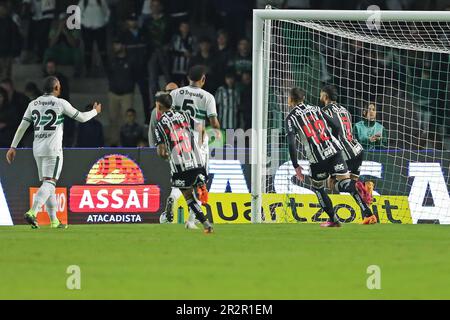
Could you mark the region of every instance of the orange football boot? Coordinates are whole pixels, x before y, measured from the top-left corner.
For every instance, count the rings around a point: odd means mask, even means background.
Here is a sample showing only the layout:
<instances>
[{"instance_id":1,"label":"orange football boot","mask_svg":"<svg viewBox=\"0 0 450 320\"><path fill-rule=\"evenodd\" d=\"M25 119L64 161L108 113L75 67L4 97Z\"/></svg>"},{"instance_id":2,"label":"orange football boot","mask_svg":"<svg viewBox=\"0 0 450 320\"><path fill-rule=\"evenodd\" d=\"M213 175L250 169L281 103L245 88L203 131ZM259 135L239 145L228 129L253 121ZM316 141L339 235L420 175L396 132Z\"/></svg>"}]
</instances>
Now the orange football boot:
<instances>
[{"instance_id":1,"label":"orange football boot","mask_svg":"<svg viewBox=\"0 0 450 320\"><path fill-rule=\"evenodd\" d=\"M364 218L363 222L360 224L365 225L377 224L378 222L377 217L374 215L372 215L372 216Z\"/></svg>"}]
</instances>

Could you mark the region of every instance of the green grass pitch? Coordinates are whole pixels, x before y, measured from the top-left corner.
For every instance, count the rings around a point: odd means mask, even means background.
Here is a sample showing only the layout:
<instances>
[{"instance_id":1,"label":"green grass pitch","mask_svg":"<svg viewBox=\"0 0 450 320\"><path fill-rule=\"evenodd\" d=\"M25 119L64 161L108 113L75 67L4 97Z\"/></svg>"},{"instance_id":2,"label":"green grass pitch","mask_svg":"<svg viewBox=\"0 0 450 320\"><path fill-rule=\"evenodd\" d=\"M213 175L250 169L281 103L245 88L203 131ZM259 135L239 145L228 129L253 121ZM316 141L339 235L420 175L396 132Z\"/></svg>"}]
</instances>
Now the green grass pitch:
<instances>
[{"instance_id":1,"label":"green grass pitch","mask_svg":"<svg viewBox=\"0 0 450 320\"><path fill-rule=\"evenodd\" d=\"M45 228L34 230L21 226L0 228L0 299L224 299L381 299L450 298L450 227L435 225L378 225L372 226L346 225L340 229L322 229L317 225L295 224L264 224L260 225L217 225L215 235L205 235L200 231L185 230L182 225L118 225L72 226L67 230L53 230ZM81 269L81 290L67 290L66 283L69 276L66 272L68 265L78 265ZM378 265L381 269L381 290L369 290L366 285L369 265Z\"/></svg>"}]
</instances>

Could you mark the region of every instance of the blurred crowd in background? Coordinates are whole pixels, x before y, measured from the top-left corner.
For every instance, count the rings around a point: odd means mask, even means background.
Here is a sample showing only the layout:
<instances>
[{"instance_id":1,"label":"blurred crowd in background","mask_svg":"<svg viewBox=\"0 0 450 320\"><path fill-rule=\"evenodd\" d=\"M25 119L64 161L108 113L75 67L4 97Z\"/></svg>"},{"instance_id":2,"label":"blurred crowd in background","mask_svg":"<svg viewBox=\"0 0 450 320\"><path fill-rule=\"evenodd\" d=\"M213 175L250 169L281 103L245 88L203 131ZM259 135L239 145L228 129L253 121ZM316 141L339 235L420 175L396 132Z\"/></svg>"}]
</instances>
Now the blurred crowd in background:
<instances>
[{"instance_id":1,"label":"blurred crowd in background","mask_svg":"<svg viewBox=\"0 0 450 320\"><path fill-rule=\"evenodd\" d=\"M450 1L436 0L386 0L380 1L320 0L86 0L0 0L0 147L9 147L14 133L29 102L42 94L39 82L27 82L23 92L18 91L12 80L14 65L38 64L42 66L42 76L55 75L60 79L63 91L62 98L71 100L70 94L71 82L100 78L108 79L108 101L102 101L109 109L109 125L106 130L97 119L84 124L76 124L69 119L65 122L64 145L68 147L89 147L118 146L127 147L146 146L147 127L153 105L153 95L169 82L175 82L180 86L188 84L186 74L191 66L200 64L205 66L207 71L207 81L204 89L215 95L220 121L223 129L251 128L252 65L251 34L252 8L264 8L268 3L277 8L318 9L365 9L370 5L378 5L382 9L409 10L444 10L450 8ZM67 28L67 7L71 5L78 5L81 11L81 30ZM70 74L59 72L59 66L72 66ZM137 116L136 105L142 106L142 119ZM139 90L140 103L136 104L134 91ZM29 144L32 139L25 139L24 145ZM329 79L337 76L330 71Z\"/></svg>"}]
</instances>

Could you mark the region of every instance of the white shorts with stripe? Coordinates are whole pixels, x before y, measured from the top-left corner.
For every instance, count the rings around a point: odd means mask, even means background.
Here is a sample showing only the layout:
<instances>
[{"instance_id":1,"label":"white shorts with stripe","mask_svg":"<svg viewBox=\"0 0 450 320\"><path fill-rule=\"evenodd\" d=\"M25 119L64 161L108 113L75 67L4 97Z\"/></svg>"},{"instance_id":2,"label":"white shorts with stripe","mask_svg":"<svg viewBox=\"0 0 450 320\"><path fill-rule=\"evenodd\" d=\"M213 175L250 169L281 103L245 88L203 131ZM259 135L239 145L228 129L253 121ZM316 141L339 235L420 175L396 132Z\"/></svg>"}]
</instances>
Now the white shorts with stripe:
<instances>
[{"instance_id":1,"label":"white shorts with stripe","mask_svg":"<svg viewBox=\"0 0 450 320\"><path fill-rule=\"evenodd\" d=\"M35 157L36 165L37 163L38 173L40 181L43 181L43 178L48 178L58 180L60 176L62 170L63 162L63 155L57 156L39 156Z\"/></svg>"}]
</instances>

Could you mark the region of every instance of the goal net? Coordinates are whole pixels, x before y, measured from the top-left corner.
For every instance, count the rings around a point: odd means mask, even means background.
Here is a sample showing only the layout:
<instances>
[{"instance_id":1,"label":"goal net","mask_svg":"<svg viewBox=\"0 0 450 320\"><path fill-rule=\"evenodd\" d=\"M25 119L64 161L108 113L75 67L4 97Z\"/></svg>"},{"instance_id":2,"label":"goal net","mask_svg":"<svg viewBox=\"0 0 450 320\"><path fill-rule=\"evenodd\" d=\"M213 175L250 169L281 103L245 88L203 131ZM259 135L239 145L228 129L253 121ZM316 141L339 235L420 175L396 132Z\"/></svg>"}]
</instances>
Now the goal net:
<instances>
[{"instance_id":1,"label":"goal net","mask_svg":"<svg viewBox=\"0 0 450 320\"><path fill-rule=\"evenodd\" d=\"M346 107L352 115L353 134L359 139L365 150L360 180L373 182L375 199L372 209L382 223L450 223L449 173L450 155L447 138L449 123L450 12L341 12L258 10L255 15L254 30L254 86L253 127L258 132L252 159L252 209L254 221L319 222L326 218L320 211L308 177L302 185L293 179L295 172L290 162L283 122L288 113L287 97L290 87L300 87L306 91L306 104L319 105L320 87L330 83L337 88L339 95L338 103ZM362 218L360 209L349 195L331 195L339 219L345 222L359 222ZM298 158L305 174L309 175L309 166L299 142Z\"/></svg>"}]
</instances>

